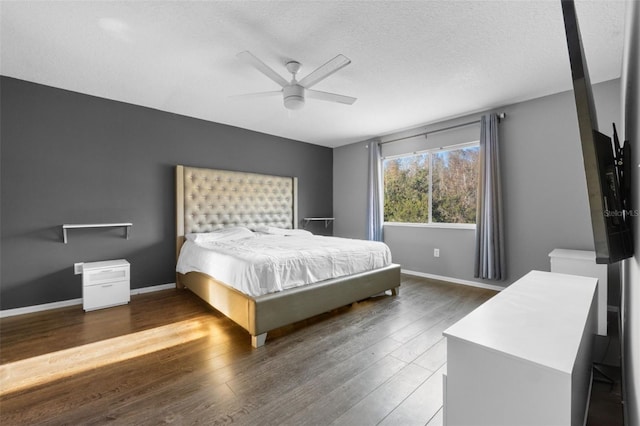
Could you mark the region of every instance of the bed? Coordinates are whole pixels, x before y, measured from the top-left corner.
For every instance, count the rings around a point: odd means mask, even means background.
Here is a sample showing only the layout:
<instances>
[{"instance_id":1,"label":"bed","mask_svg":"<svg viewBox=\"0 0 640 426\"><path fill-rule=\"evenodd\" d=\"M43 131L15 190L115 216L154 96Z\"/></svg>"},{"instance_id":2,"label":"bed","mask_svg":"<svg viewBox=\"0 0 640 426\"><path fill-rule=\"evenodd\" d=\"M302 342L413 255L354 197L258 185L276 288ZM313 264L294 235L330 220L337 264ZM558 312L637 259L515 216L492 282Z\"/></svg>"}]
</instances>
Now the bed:
<instances>
[{"instance_id":1,"label":"bed","mask_svg":"<svg viewBox=\"0 0 640 426\"><path fill-rule=\"evenodd\" d=\"M207 233L231 227L296 229L298 224L297 203L297 178L241 172L190 167L178 165L176 171L176 248L177 260L188 236L200 233ZM327 279L280 291L254 296L249 295L201 271L176 272L176 287L189 289L210 305L246 330L251 336L251 345L256 348L265 344L267 332L364 299L390 290L392 295L399 294L400 278L400 266L392 263L381 267L340 277Z\"/></svg>"}]
</instances>

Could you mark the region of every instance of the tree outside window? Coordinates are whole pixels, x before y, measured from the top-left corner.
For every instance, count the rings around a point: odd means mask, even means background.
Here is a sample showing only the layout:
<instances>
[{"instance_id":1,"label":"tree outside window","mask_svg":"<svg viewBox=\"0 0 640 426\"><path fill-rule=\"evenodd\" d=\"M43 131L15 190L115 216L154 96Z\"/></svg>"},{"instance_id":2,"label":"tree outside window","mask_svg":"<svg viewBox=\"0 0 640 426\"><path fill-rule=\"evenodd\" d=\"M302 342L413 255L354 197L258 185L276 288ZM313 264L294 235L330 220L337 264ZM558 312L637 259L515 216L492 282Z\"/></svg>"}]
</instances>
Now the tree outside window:
<instances>
[{"instance_id":1,"label":"tree outside window","mask_svg":"<svg viewBox=\"0 0 640 426\"><path fill-rule=\"evenodd\" d=\"M383 159L384 195L384 222L475 224L479 162L479 147L476 143L470 145L427 151L415 154Z\"/></svg>"}]
</instances>

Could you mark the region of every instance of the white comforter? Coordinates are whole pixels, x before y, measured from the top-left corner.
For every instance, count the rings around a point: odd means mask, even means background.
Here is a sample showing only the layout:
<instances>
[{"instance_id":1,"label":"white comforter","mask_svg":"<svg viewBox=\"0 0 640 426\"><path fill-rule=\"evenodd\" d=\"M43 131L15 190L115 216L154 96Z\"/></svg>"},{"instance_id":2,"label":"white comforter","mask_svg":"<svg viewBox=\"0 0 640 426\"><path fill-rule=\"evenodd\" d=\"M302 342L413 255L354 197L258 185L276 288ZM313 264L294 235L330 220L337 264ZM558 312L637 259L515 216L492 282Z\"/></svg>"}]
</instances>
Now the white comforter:
<instances>
[{"instance_id":1,"label":"white comforter","mask_svg":"<svg viewBox=\"0 0 640 426\"><path fill-rule=\"evenodd\" d=\"M391 254L389 249L384 243L371 241L311 235L271 235L255 234L250 237L229 241L210 241L200 242L186 241L181 250L176 269L180 274L195 271L205 273L224 283L229 285L250 296L258 296L328 279L352 274L382 267L391 264Z\"/></svg>"}]
</instances>

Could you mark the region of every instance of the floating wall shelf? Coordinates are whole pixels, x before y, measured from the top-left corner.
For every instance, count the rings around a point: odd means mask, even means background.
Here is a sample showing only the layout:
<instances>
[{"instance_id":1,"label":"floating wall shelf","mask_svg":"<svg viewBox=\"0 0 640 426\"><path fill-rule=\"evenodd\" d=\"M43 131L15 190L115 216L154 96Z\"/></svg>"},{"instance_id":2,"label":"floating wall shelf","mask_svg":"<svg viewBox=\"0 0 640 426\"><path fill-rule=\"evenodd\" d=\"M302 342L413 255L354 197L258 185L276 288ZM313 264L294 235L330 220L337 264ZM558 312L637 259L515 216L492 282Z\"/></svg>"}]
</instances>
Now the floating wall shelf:
<instances>
[{"instance_id":1,"label":"floating wall shelf","mask_svg":"<svg viewBox=\"0 0 640 426\"><path fill-rule=\"evenodd\" d=\"M324 221L325 225L325 228L327 228L329 224L330 223L334 221L336 219L333 217L305 217L307 218L303 218L304 222L304 227L305 227L312 221Z\"/></svg>"},{"instance_id":2,"label":"floating wall shelf","mask_svg":"<svg viewBox=\"0 0 640 426\"><path fill-rule=\"evenodd\" d=\"M125 236L128 240L130 235L130 229L133 223L101 223L99 224L62 224L63 237L63 241L66 245L68 241L67 234L67 230L70 229L93 228L118 227L122 227L126 228L126 232Z\"/></svg>"}]
</instances>

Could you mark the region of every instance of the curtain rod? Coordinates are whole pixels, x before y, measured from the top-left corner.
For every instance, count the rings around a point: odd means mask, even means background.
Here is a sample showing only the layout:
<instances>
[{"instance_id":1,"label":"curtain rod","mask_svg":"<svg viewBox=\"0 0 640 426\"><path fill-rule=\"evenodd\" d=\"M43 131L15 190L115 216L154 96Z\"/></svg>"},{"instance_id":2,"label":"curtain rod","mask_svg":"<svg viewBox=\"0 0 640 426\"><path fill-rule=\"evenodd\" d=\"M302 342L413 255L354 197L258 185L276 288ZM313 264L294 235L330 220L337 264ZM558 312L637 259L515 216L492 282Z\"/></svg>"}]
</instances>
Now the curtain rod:
<instances>
[{"instance_id":1,"label":"curtain rod","mask_svg":"<svg viewBox=\"0 0 640 426\"><path fill-rule=\"evenodd\" d=\"M480 123L481 120L472 121L443 128L424 132L409 136L399 138L390 140L384 142L380 142L379 145L383 145L389 143L395 142L412 138L425 135L437 133L454 129L456 128L468 126L474 124ZM498 118L498 123L502 119L506 118L506 113L501 113L497 114Z\"/></svg>"}]
</instances>

